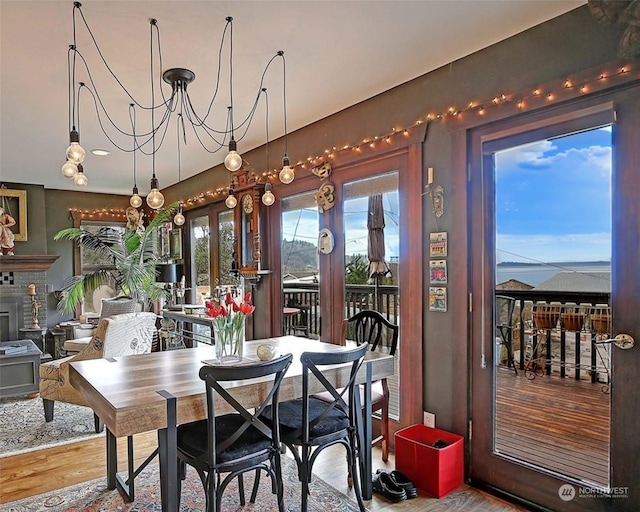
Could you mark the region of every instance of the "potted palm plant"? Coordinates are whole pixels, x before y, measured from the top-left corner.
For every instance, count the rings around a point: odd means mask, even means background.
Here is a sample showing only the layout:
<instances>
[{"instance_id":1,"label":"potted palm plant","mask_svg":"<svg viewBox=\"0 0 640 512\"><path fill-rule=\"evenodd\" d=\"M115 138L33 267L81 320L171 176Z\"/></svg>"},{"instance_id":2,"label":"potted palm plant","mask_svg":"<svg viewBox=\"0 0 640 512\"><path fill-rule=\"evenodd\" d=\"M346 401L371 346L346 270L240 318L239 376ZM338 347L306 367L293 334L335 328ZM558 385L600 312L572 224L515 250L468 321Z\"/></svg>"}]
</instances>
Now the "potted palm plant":
<instances>
[{"instance_id":1,"label":"potted palm plant","mask_svg":"<svg viewBox=\"0 0 640 512\"><path fill-rule=\"evenodd\" d=\"M116 293L134 297L144 302L147 307L153 302L165 296L167 292L161 284L156 282L156 264L161 262L162 256L157 253L157 248L160 230L165 223L170 222L177 209L177 204L173 204L163 210L159 211L144 230L118 232L111 230L96 232L80 227L63 229L56 234L54 239L76 241L83 247L92 251L104 260L114 262L110 268L99 268L91 272L70 277L62 287L57 309L63 314L73 314L83 302L86 296L90 296L101 285L115 286Z\"/></svg>"}]
</instances>

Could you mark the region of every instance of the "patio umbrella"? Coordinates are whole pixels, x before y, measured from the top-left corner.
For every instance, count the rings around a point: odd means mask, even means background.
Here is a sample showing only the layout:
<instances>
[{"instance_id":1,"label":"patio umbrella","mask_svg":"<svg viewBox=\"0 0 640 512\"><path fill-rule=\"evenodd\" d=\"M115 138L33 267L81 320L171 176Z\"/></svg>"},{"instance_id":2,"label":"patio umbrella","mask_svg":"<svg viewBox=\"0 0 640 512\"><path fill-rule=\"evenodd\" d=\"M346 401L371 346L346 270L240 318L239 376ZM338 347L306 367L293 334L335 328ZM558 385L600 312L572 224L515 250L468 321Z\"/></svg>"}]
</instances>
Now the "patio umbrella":
<instances>
[{"instance_id":1,"label":"patio umbrella","mask_svg":"<svg viewBox=\"0 0 640 512\"><path fill-rule=\"evenodd\" d=\"M384 260L385 254L384 227L385 227L384 212L381 193L369 196L367 225L368 231L368 257L369 261L368 272L370 279L374 280L375 287L374 308L377 302L378 292L379 277L390 274L390 268Z\"/></svg>"}]
</instances>

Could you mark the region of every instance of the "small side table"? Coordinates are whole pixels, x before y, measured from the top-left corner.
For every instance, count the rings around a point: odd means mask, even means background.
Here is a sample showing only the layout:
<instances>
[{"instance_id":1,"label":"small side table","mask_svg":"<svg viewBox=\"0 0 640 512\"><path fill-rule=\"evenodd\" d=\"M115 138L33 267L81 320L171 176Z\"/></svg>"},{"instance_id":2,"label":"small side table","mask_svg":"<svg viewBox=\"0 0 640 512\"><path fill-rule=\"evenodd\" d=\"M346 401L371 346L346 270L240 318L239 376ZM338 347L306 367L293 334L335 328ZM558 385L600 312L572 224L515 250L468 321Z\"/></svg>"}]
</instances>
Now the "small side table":
<instances>
[{"instance_id":1,"label":"small side table","mask_svg":"<svg viewBox=\"0 0 640 512\"><path fill-rule=\"evenodd\" d=\"M0 398L4 398L30 394L39 392L39 367L42 353L31 339L24 340L0 342L0 347L5 347L13 345L19 345L26 346L27 350L22 352L10 354L0 354Z\"/></svg>"},{"instance_id":2,"label":"small side table","mask_svg":"<svg viewBox=\"0 0 640 512\"><path fill-rule=\"evenodd\" d=\"M38 327L38 328L25 327L19 329L20 335L33 341L36 346L43 353L42 361L47 361L52 359L51 353L47 350L46 343L46 336L47 328Z\"/></svg>"}]
</instances>

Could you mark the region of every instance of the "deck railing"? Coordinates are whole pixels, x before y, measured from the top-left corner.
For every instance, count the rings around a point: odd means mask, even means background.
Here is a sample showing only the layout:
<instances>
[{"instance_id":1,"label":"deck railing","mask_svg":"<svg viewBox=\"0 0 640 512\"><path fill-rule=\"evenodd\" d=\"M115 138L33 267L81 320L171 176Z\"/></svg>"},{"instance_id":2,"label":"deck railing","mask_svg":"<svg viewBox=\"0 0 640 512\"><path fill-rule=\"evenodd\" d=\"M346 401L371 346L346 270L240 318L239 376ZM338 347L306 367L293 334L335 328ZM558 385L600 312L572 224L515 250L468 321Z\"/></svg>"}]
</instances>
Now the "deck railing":
<instances>
[{"instance_id":1,"label":"deck railing","mask_svg":"<svg viewBox=\"0 0 640 512\"><path fill-rule=\"evenodd\" d=\"M496 296L509 297L515 299L515 307L510 321L512 338L508 340L516 368L524 372L528 378L533 379L537 375L547 375L556 374L563 378L572 376L577 380L587 377L593 382L602 382L608 385L610 368L608 344L598 343L610 336L609 293L599 293L523 290L496 290ZM498 364L511 364L498 353L496 357ZM505 341L498 331L496 337L497 348Z\"/></svg>"},{"instance_id":2,"label":"deck railing","mask_svg":"<svg viewBox=\"0 0 640 512\"><path fill-rule=\"evenodd\" d=\"M399 313L399 300L398 287L389 285L359 285L347 284L345 295L345 319L364 309L374 309L381 312L385 317L396 324ZM311 337L319 337L321 332L321 323L319 303L319 291L317 283L296 283L288 285L285 281L283 288L283 302L286 306L297 307L302 307L308 317L309 333Z\"/></svg>"}]
</instances>

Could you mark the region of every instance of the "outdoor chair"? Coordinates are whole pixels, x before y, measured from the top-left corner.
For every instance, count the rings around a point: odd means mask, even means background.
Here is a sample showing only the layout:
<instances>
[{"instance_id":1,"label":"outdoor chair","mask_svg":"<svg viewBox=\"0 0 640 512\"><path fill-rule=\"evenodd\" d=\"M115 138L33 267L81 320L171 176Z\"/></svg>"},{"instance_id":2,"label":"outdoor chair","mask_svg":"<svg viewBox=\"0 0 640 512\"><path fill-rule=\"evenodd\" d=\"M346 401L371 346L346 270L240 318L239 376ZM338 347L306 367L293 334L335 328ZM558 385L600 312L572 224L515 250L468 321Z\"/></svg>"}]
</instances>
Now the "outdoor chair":
<instances>
[{"instance_id":1,"label":"outdoor chair","mask_svg":"<svg viewBox=\"0 0 640 512\"><path fill-rule=\"evenodd\" d=\"M391 323L379 312L372 310L362 310L343 322L343 341L346 340L347 332L354 341L359 344L365 343L369 344L370 350L383 352L395 357L399 336L399 329L397 325ZM386 378L372 383L371 392L372 412L380 411L380 435L372 439L372 446L381 443L383 461L387 463L389 452L389 390ZM318 399L331 400L331 395L326 392L315 395ZM360 389L362 404L364 401L364 390Z\"/></svg>"},{"instance_id":2,"label":"outdoor chair","mask_svg":"<svg viewBox=\"0 0 640 512\"><path fill-rule=\"evenodd\" d=\"M513 315L515 307L515 298L496 294L495 303L495 316L496 320L497 342L505 347L507 354L507 367L512 367L517 376L518 372L514 359L513 352Z\"/></svg>"},{"instance_id":3,"label":"outdoor chair","mask_svg":"<svg viewBox=\"0 0 640 512\"><path fill-rule=\"evenodd\" d=\"M71 385L69 377L69 363L78 361L141 354L150 352L155 329L156 315L149 312L117 315L100 320L97 330L83 350L78 353L64 358L41 363L39 369L40 382L39 387L40 396L43 400L45 421L49 422L53 420L54 412L54 406L56 401L86 406L88 405L78 391ZM96 432L101 432L103 428L102 421L94 414Z\"/></svg>"},{"instance_id":4,"label":"outdoor chair","mask_svg":"<svg viewBox=\"0 0 640 512\"><path fill-rule=\"evenodd\" d=\"M177 428L178 472L178 497L181 493L181 482L186 476L186 464L194 467L200 477L206 496L206 511L211 512L220 510L222 497L226 487L233 479L238 478L241 506L245 505L243 474L256 471L250 503L255 503L258 489L261 469L271 477L272 491L277 497L279 511L284 512L283 483L282 479L278 407L270 407L266 414L268 404L278 404L280 384L292 360L292 355L288 354L272 360L251 365L231 366L203 366L198 374L205 383L208 415L207 419L181 425ZM263 379L268 376L274 377L272 381L265 383L262 405L250 411L241 404L242 399L228 393L223 382L253 379ZM216 416L216 401L221 399L236 412Z\"/></svg>"},{"instance_id":5,"label":"outdoor chair","mask_svg":"<svg viewBox=\"0 0 640 512\"><path fill-rule=\"evenodd\" d=\"M302 398L281 402L279 406L279 420L281 440L291 451L297 464L299 481L301 481L301 511L308 512L309 485L311 481L313 464L319 454L327 447L341 443L346 448L349 471L349 482L354 488L360 511L365 512L365 508L358 479L357 464L358 423L362 423L360 411L354 411L350 404L355 403L357 388L355 381L357 373L361 366L368 348L368 344L363 344L354 349L346 349L334 352L305 352L299 357L302 364ZM350 363L347 385L340 392L324 377L321 367ZM330 402L318 399L313 396L312 390L319 387L330 393L334 399ZM263 420L276 422L272 407L267 407L262 414Z\"/></svg>"},{"instance_id":6,"label":"outdoor chair","mask_svg":"<svg viewBox=\"0 0 640 512\"><path fill-rule=\"evenodd\" d=\"M142 306L139 300L124 295L113 298L102 300L99 320L108 317L119 314L138 312L141 311ZM81 352L88 344L93 336L86 336L65 341L63 346L68 355Z\"/></svg>"}]
</instances>

